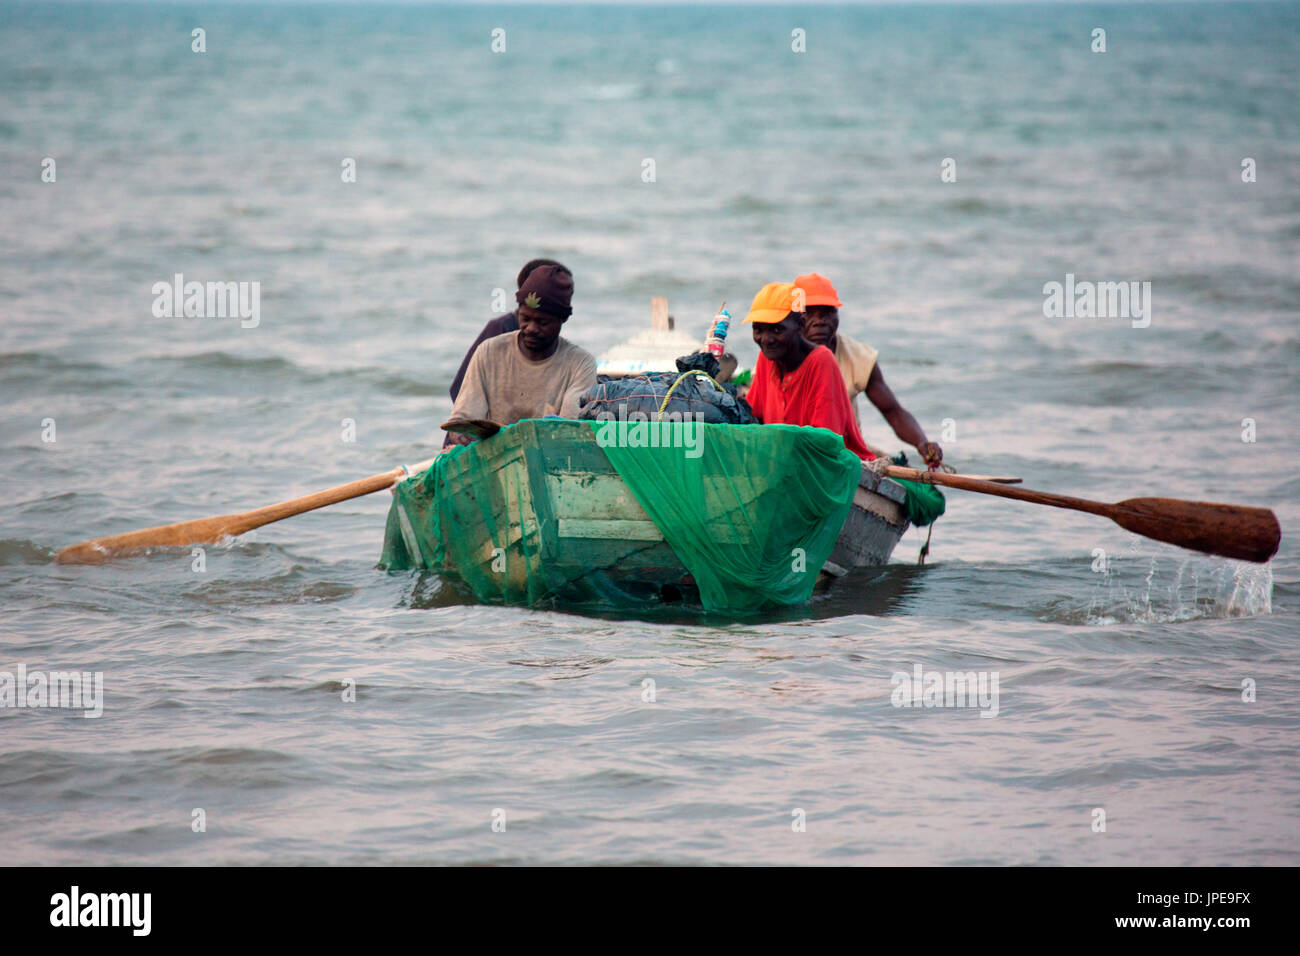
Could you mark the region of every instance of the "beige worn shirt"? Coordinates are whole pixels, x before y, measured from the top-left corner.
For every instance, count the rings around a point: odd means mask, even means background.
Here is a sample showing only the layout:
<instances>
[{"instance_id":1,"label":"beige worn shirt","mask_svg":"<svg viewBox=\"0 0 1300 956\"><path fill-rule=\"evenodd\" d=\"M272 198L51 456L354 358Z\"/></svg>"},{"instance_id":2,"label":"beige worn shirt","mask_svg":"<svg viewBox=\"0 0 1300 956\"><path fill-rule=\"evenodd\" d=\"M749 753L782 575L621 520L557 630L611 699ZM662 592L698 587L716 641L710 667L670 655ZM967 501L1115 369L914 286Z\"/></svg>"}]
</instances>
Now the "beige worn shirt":
<instances>
[{"instance_id":1,"label":"beige worn shirt","mask_svg":"<svg viewBox=\"0 0 1300 956\"><path fill-rule=\"evenodd\" d=\"M517 331L487 339L475 350L465 374L461 390L450 415L451 419L486 419L502 424L511 424L523 419L548 416L576 417L579 397L597 382L595 358L585 350L560 337L554 355L542 361L532 361L525 357L516 344L518 335Z\"/></svg>"},{"instance_id":2,"label":"beige worn shirt","mask_svg":"<svg viewBox=\"0 0 1300 956\"><path fill-rule=\"evenodd\" d=\"M861 418L858 397L867 387L878 357L878 351L869 346L852 339L840 332L837 336L835 356L847 389L855 416L861 425Z\"/></svg>"}]
</instances>

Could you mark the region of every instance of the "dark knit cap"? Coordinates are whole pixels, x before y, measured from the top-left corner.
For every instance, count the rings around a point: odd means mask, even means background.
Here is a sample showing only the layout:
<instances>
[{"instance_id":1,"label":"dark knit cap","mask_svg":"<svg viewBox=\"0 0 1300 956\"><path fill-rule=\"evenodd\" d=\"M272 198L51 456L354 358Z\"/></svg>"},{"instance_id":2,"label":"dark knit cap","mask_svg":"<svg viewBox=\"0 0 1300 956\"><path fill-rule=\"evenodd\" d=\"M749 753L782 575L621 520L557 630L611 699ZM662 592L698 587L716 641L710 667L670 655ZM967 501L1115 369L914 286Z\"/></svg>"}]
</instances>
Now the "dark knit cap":
<instances>
[{"instance_id":1,"label":"dark knit cap","mask_svg":"<svg viewBox=\"0 0 1300 956\"><path fill-rule=\"evenodd\" d=\"M574 286L572 275L563 266L545 265L539 267L530 273L517 293L516 298L518 303L565 320L572 314L571 301Z\"/></svg>"},{"instance_id":2,"label":"dark knit cap","mask_svg":"<svg viewBox=\"0 0 1300 956\"><path fill-rule=\"evenodd\" d=\"M561 263L555 260L546 258L538 258L531 260L523 266L518 275L517 280L517 288L521 288L530 274L539 267L544 265L555 266L572 275L571 271Z\"/></svg>"}]
</instances>

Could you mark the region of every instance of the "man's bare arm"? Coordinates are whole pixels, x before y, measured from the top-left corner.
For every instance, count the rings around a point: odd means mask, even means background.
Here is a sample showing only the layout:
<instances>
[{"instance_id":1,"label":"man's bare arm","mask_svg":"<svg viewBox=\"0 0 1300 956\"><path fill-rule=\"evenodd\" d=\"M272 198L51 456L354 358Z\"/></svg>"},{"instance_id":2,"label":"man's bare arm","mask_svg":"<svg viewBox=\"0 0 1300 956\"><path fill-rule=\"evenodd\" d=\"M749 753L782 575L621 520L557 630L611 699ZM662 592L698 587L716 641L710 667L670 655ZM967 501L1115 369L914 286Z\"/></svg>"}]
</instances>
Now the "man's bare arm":
<instances>
[{"instance_id":1,"label":"man's bare arm","mask_svg":"<svg viewBox=\"0 0 1300 956\"><path fill-rule=\"evenodd\" d=\"M901 405L885 380L878 364L871 372L866 391L867 397L889 424L899 439L914 446L928 464L935 464L942 460L942 451L937 444L929 441L919 423L911 413Z\"/></svg>"}]
</instances>

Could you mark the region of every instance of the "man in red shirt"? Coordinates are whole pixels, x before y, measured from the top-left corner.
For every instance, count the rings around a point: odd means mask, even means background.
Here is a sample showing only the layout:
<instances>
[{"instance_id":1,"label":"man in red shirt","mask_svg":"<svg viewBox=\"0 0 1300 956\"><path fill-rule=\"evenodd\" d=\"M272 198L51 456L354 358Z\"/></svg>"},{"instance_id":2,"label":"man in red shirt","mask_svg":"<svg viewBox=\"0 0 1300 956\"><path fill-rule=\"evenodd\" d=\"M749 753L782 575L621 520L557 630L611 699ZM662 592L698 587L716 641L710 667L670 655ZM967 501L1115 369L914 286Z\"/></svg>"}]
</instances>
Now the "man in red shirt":
<instances>
[{"instance_id":1,"label":"man in red shirt","mask_svg":"<svg viewBox=\"0 0 1300 956\"><path fill-rule=\"evenodd\" d=\"M792 283L769 283L759 291L744 322L753 324L753 337L761 352L755 367L752 385L746 397L760 422L826 428L842 436L846 447L865 460L875 459L862 438L837 361L830 349L807 340L802 333L803 297Z\"/></svg>"}]
</instances>

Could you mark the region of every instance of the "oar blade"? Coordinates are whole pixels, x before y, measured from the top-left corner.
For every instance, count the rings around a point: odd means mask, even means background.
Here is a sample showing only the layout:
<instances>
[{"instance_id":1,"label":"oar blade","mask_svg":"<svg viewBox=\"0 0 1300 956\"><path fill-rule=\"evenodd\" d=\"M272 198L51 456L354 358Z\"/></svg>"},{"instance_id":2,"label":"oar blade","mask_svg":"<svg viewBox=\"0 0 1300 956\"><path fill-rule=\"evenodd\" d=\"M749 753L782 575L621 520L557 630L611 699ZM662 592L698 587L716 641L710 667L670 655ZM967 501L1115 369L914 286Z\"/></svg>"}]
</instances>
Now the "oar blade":
<instances>
[{"instance_id":1,"label":"oar blade","mask_svg":"<svg viewBox=\"0 0 1300 956\"><path fill-rule=\"evenodd\" d=\"M1151 497L1126 499L1114 505L1110 517L1127 530L1146 537L1209 554L1261 563L1267 562L1277 551L1280 543L1280 526L1272 511L1262 508Z\"/></svg>"},{"instance_id":2,"label":"oar blade","mask_svg":"<svg viewBox=\"0 0 1300 956\"><path fill-rule=\"evenodd\" d=\"M57 564L101 565L111 558L141 553L152 547L174 547L218 542L223 538L239 533L237 528L228 517L197 520L149 528L118 535L89 540L63 548L54 556Z\"/></svg>"},{"instance_id":3,"label":"oar blade","mask_svg":"<svg viewBox=\"0 0 1300 956\"><path fill-rule=\"evenodd\" d=\"M204 543L215 543L227 537L235 537L267 524L381 490L390 486L407 475L406 469L399 468L287 501L250 511L153 527L118 535L89 540L64 548L56 554L55 561L62 564L103 564L108 558L142 552L152 547L178 547Z\"/></svg>"}]
</instances>

